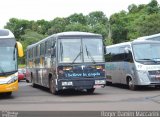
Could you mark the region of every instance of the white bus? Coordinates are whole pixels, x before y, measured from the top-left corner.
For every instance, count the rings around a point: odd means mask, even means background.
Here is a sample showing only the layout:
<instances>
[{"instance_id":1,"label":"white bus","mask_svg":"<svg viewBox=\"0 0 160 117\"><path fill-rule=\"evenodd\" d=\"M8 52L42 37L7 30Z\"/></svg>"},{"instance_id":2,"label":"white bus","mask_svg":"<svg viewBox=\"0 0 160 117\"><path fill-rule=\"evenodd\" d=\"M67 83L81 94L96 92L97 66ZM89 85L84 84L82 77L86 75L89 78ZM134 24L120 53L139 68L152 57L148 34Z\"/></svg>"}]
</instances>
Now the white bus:
<instances>
[{"instance_id":1,"label":"white bus","mask_svg":"<svg viewBox=\"0 0 160 117\"><path fill-rule=\"evenodd\" d=\"M156 34L147 36L140 37L136 39L138 40L147 40L160 41L160 33Z\"/></svg>"},{"instance_id":2,"label":"white bus","mask_svg":"<svg viewBox=\"0 0 160 117\"><path fill-rule=\"evenodd\" d=\"M4 29L0 29L0 93L4 93L8 95L11 95L13 91L17 91L18 89L18 65L17 60L18 54L21 58L23 55L23 50L22 46L20 42L16 42L15 38L13 34L10 30Z\"/></svg>"},{"instance_id":3,"label":"white bus","mask_svg":"<svg viewBox=\"0 0 160 117\"><path fill-rule=\"evenodd\" d=\"M140 39L138 39L131 42L126 42L109 46L106 47L106 56L105 54L106 63L105 68L106 66L106 79L107 83L114 83L127 84L129 87L129 89L133 90L137 89L138 86L160 86L160 41L155 41Z\"/></svg>"}]
</instances>

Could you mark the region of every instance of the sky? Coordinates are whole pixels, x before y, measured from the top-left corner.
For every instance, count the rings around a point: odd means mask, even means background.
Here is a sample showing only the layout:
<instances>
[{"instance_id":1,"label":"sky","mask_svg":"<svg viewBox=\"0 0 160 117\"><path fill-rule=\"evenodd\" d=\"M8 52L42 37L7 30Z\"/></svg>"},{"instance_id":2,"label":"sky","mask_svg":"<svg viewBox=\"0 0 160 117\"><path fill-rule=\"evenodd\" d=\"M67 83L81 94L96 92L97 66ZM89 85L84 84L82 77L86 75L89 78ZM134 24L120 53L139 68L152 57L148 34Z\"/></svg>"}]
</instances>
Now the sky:
<instances>
[{"instance_id":1,"label":"sky","mask_svg":"<svg viewBox=\"0 0 160 117\"><path fill-rule=\"evenodd\" d=\"M143 4L147 4L152 0L2 0L0 4L0 15L1 13L0 20L0 28L4 28L2 27L8 22L10 18L15 18L29 20L39 20L43 19L48 21L52 20L57 17L67 17L75 13L83 13L83 15L87 15L91 12L96 11L103 11L104 14L109 18L113 13L117 13L123 10L127 11L128 6L132 4L137 4L135 5ZM160 4L160 0L157 0L159 4Z\"/></svg>"}]
</instances>

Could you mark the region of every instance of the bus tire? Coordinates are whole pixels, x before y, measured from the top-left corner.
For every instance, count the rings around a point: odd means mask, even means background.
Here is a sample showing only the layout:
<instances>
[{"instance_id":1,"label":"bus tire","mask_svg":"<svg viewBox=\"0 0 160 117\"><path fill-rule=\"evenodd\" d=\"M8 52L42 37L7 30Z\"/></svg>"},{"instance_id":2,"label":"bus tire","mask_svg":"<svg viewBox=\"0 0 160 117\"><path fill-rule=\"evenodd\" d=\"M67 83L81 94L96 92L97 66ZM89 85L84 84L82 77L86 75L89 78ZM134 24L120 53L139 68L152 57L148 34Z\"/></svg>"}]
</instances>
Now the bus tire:
<instances>
[{"instance_id":1,"label":"bus tire","mask_svg":"<svg viewBox=\"0 0 160 117\"><path fill-rule=\"evenodd\" d=\"M155 85L155 88L160 89L160 85Z\"/></svg>"},{"instance_id":2,"label":"bus tire","mask_svg":"<svg viewBox=\"0 0 160 117\"><path fill-rule=\"evenodd\" d=\"M34 87L35 89L36 85L33 80L33 76L31 79L32 87Z\"/></svg>"},{"instance_id":3,"label":"bus tire","mask_svg":"<svg viewBox=\"0 0 160 117\"><path fill-rule=\"evenodd\" d=\"M90 89L86 89L88 94L93 94L95 89L96 88L92 88Z\"/></svg>"},{"instance_id":4,"label":"bus tire","mask_svg":"<svg viewBox=\"0 0 160 117\"><path fill-rule=\"evenodd\" d=\"M32 82L32 87L35 88L36 88L37 85L36 84Z\"/></svg>"},{"instance_id":5,"label":"bus tire","mask_svg":"<svg viewBox=\"0 0 160 117\"><path fill-rule=\"evenodd\" d=\"M36 84L34 82L32 72L31 74L31 79L32 87L35 88L36 88Z\"/></svg>"},{"instance_id":6,"label":"bus tire","mask_svg":"<svg viewBox=\"0 0 160 117\"><path fill-rule=\"evenodd\" d=\"M5 95L7 96L11 96L12 94L12 92L6 92Z\"/></svg>"},{"instance_id":7,"label":"bus tire","mask_svg":"<svg viewBox=\"0 0 160 117\"><path fill-rule=\"evenodd\" d=\"M29 83L29 81L30 80L26 79L26 82Z\"/></svg>"},{"instance_id":8,"label":"bus tire","mask_svg":"<svg viewBox=\"0 0 160 117\"><path fill-rule=\"evenodd\" d=\"M106 81L106 86L111 86L112 84L112 82Z\"/></svg>"},{"instance_id":9,"label":"bus tire","mask_svg":"<svg viewBox=\"0 0 160 117\"><path fill-rule=\"evenodd\" d=\"M56 91L55 81L52 77L51 79L50 77L49 84L50 93L56 95L58 94L58 91Z\"/></svg>"},{"instance_id":10,"label":"bus tire","mask_svg":"<svg viewBox=\"0 0 160 117\"><path fill-rule=\"evenodd\" d=\"M137 87L138 86L134 85L132 78L129 78L128 81L128 86L130 90L134 90L133 91L137 89Z\"/></svg>"}]
</instances>

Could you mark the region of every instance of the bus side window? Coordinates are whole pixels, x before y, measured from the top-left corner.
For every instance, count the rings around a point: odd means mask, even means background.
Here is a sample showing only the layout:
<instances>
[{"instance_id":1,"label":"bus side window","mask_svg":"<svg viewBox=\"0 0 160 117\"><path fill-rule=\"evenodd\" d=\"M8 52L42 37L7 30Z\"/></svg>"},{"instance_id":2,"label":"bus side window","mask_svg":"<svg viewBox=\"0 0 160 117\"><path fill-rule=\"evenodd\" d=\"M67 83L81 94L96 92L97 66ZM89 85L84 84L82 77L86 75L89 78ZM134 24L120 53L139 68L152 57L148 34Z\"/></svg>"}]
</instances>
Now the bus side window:
<instances>
[{"instance_id":1,"label":"bus side window","mask_svg":"<svg viewBox=\"0 0 160 117\"><path fill-rule=\"evenodd\" d=\"M43 42L41 45L40 43L40 54L41 56L45 54L45 46Z\"/></svg>"},{"instance_id":2,"label":"bus side window","mask_svg":"<svg viewBox=\"0 0 160 117\"><path fill-rule=\"evenodd\" d=\"M53 43L51 50L51 57L55 57L56 55L56 42L54 40Z\"/></svg>"},{"instance_id":3,"label":"bus side window","mask_svg":"<svg viewBox=\"0 0 160 117\"><path fill-rule=\"evenodd\" d=\"M45 42L46 47L45 45L45 47L46 55L50 55L51 53L51 40L49 40Z\"/></svg>"},{"instance_id":4,"label":"bus side window","mask_svg":"<svg viewBox=\"0 0 160 117\"><path fill-rule=\"evenodd\" d=\"M45 42L45 53L47 56L47 48L48 44L46 40Z\"/></svg>"},{"instance_id":5,"label":"bus side window","mask_svg":"<svg viewBox=\"0 0 160 117\"><path fill-rule=\"evenodd\" d=\"M125 53L125 61L129 62L133 62L133 57L131 51L127 52L129 53Z\"/></svg>"},{"instance_id":6,"label":"bus side window","mask_svg":"<svg viewBox=\"0 0 160 117\"><path fill-rule=\"evenodd\" d=\"M112 61L112 57L111 53L107 53L105 56L105 62L111 62Z\"/></svg>"},{"instance_id":7,"label":"bus side window","mask_svg":"<svg viewBox=\"0 0 160 117\"><path fill-rule=\"evenodd\" d=\"M127 47L125 48L124 49L125 57L124 61L131 62L133 62L133 58L131 50Z\"/></svg>"}]
</instances>

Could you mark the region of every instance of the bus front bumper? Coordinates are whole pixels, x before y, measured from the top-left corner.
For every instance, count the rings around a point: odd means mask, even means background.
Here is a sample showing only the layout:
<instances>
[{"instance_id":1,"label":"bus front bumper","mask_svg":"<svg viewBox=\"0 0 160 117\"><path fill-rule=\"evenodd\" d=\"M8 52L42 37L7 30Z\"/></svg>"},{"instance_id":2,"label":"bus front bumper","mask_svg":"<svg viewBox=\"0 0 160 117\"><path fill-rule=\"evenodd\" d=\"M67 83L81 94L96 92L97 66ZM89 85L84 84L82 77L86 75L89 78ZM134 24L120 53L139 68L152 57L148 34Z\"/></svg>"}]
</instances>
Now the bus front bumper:
<instances>
[{"instance_id":1,"label":"bus front bumper","mask_svg":"<svg viewBox=\"0 0 160 117\"><path fill-rule=\"evenodd\" d=\"M18 80L14 82L9 84L1 84L0 87L0 93L11 92L19 90L18 89Z\"/></svg>"},{"instance_id":2,"label":"bus front bumper","mask_svg":"<svg viewBox=\"0 0 160 117\"><path fill-rule=\"evenodd\" d=\"M106 83L106 79L104 78L100 78L94 79L90 78L86 79L88 78L82 78L78 79L58 79L57 81L58 87L57 85L58 90L69 89L84 89L99 88L104 88Z\"/></svg>"}]
</instances>

